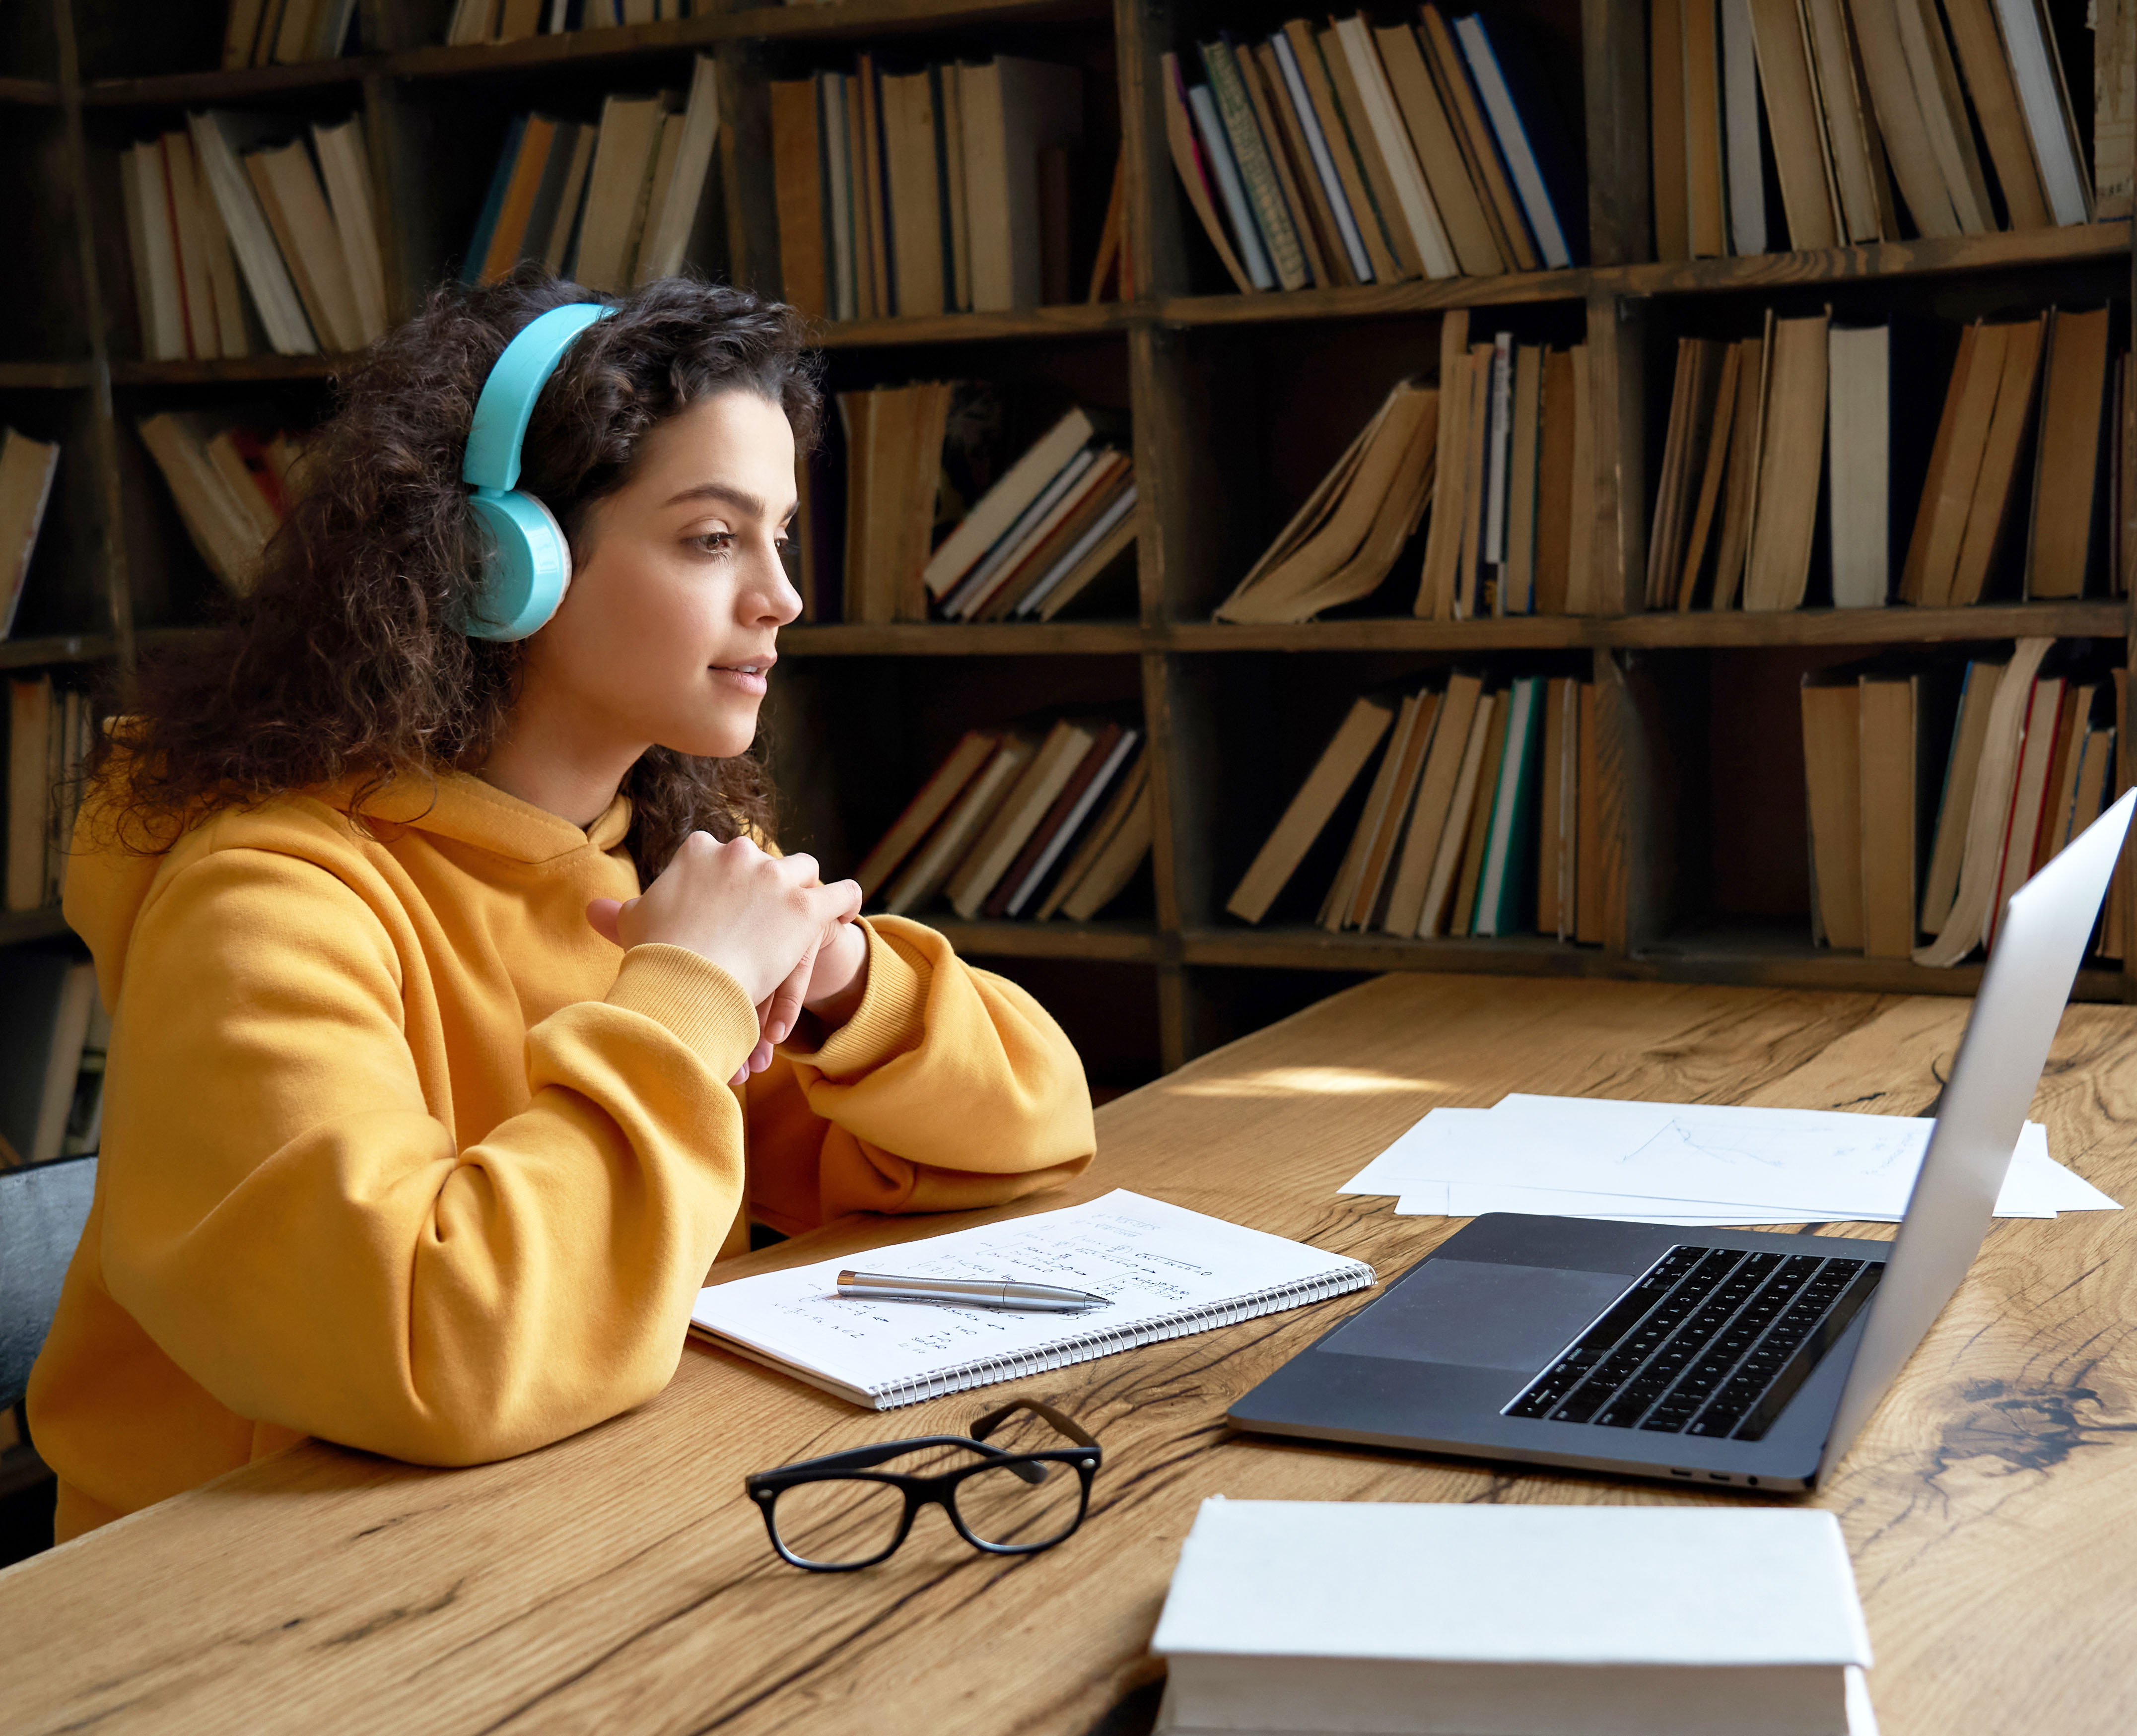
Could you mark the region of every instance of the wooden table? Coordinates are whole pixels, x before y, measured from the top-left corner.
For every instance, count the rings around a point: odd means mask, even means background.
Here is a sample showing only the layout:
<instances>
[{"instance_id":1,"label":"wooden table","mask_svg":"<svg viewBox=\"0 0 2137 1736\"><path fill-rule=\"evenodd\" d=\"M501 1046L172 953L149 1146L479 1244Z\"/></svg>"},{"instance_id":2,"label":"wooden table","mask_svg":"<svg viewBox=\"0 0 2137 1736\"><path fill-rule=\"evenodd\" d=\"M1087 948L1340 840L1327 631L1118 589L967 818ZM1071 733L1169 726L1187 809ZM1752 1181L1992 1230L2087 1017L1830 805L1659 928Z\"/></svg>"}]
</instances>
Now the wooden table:
<instances>
[{"instance_id":1,"label":"wooden table","mask_svg":"<svg viewBox=\"0 0 2137 1736\"><path fill-rule=\"evenodd\" d=\"M1355 1296L883 1416L721 1354L694 1347L657 1402L540 1453L472 1471L431 1471L310 1442L0 1574L0 1728L12 1733L687 1731L1125 1736L1149 1728L1162 1669L1146 1651L1182 1536L1203 1496L1626 1503L1747 1499L1234 1436L1221 1420L1226 1403L1365 1300ZM2130 1257L2137 1213L1996 1223L1974 1274L1818 1501L1844 1524L1877 1652L1872 1691L1889 1736L2128 1732L2137 1726L2137 1293ZM1195 1063L1103 1111L1100 1159L1076 1189L1028 1209L1125 1186L1370 1260L1392 1276L1455 1227L1333 1189L1402 1128L1437 1104L1490 1105L1507 1089L1918 1113L1950 1068L1966 1002L1657 985L1411 975L1373 980ZM890 1563L859 1576L806 1575L778 1563L741 1490L743 1473L849 1444L953 1428L1020 1386L1084 1418L1107 1448L1090 1520L1060 1549L1010 1563L969 1552L932 1514ZM2067 1011L2035 1106L2058 1156L2120 1198L2137 1197L2137 1160L2121 1127L2137 1101L2137 1009L2081 1005ZM945 1221L851 1219L737 1265L737 1273L940 1231Z\"/></svg>"}]
</instances>

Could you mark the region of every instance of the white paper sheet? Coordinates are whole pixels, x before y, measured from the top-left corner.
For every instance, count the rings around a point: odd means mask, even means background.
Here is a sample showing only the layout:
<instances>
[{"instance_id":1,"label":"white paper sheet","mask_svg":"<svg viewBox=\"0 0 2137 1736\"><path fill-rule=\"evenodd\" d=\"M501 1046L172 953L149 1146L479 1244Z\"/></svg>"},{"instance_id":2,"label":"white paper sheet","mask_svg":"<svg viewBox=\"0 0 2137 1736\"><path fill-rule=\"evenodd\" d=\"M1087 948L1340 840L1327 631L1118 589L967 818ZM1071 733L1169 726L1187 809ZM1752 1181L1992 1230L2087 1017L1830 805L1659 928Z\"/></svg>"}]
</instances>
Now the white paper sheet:
<instances>
[{"instance_id":1,"label":"white paper sheet","mask_svg":"<svg viewBox=\"0 0 2137 1736\"><path fill-rule=\"evenodd\" d=\"M1492 1210L1703 1225L1899 1220L1934 1124L1930 1120L1820 1111L1513 1096L1491 1110L1442 1109L1430 1112L1339 1191L1398 1194L1398 1213L1471 1216ZM2048 1218L2061 1210L2119 1209L2115 1201L2049 1156L2044 1126L2027 1124L1997 1204L1997 1216Z\"/></svg>"}]
</instances>

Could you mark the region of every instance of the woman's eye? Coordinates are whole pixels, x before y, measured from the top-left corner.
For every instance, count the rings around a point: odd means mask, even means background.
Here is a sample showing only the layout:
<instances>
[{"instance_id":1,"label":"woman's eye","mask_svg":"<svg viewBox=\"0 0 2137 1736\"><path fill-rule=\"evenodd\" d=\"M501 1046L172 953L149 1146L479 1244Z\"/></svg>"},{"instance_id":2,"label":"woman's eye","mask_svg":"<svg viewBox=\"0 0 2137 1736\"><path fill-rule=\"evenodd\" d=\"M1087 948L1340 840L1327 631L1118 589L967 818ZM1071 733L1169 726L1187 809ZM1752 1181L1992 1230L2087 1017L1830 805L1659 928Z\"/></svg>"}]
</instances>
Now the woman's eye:
<instances>
[{"instance_id":1,"label":"woman's eye","mask_svg":"<svg viewBox=\"0 0 2137 1736\"><path fill-rule=\"evenodd\" d=\"M709 553L723 553L732 546L733 540L733 533L726 531L715 531L698 535L690 540L704 552Z\"/></svg>"}]
</instances>

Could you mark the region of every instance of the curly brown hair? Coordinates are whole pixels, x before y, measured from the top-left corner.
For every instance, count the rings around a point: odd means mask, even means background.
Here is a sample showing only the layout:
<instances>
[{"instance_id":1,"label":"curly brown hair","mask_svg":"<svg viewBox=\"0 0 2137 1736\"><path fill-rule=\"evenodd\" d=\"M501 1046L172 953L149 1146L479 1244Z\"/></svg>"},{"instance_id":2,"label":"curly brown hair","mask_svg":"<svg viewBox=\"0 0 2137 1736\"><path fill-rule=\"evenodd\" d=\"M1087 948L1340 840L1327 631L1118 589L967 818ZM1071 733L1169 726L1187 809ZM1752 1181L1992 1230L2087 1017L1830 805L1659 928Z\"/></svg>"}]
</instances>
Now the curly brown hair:
<instances>
[{"instance_id":1,"label":"curly brown hair","mask_svg":"<svg viewBox=\"0 0 2137 1736\"><path fill-rule=\"evenodd\" d=\"M803 452L815 441L821 411L820 362L806 348L796 310L732 288L674 277L606 299L529 264L484 288L440 287L419 314L377 343L339 386L339 406L308 444L290 514L266 546L256 585L212 635L145 659L120 704L128 772L108 814L124 848L155 853L207 813L355 777L353 817L389 788L484 761L516 698L520 645L466 637L460 628L479 587L481 535L460 475L465 447L481 386L510 338L537 315L563 304L610 299L616 311L579 336L539 396L523 445L521 486L549 506L578 554L590 510L626 483L650 432L712 393L747 389L783 407ZM634 808L626 844L645 878L658 873L689 831L772 834L772 788L755 752L720 761L653 747L635 763L622 785ZM99 780L115 748L101 733L86 778Z\"/></svg>"}]
</instances>

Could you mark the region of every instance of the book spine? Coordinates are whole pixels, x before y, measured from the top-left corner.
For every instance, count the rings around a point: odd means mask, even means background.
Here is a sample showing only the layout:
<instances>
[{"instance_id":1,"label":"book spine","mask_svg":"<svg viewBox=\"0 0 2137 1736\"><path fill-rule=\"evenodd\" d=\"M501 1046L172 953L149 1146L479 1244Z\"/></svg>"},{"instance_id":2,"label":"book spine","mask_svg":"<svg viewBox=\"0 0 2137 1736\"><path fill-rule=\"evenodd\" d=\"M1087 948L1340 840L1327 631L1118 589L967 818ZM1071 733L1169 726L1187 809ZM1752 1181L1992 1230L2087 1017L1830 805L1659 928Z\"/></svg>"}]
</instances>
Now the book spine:
<instances>
[{"instance_id":1,"label":"book spine","mask_svg":"<svg viewBox=\"0 0 2137 1736\"><path fill-rule=\"evenodd\" d=\"M1248 275L1255 289L1266 290L1276 287L1277 280L1250 211L1212 94L1206 85L1195 85L1187 90L1190 109L1235 236Z\"/></svg>"},{"instance_id":2,"label":"book spine","mask_svg":"<svg viewBox=\"0 0 2137 1736\"><path fill-rule=\"evenodd\" d=\"M1288 38L1279 32L1269 39L1284 78L1285 92L1296 113L1312 161L1312 166L1329 204L1352 273L1361 284L1374 281L1371 262L1342 186L1339 174Z\"/></svg>"},{"instance_id":3,"label":"book spine","mask_svg":"<svg viewBox=\"0 0 2137 1736\"><path fill-rule=\"evenodd\" d=\"M1271 267L1278 284L1286 290L1306 287L1308 279L1303 253L1229 42L1220 40L1199 45L1221 124L1269 255Z\"/></svg>"},{"instance_id":4,"label":"book spine","mask_svg":"<svg viewBox=\"0 0 2137 1736\"><path fill-rule=\"evenodd\" d=\"M1176 1311L1134 1324L1085 1331L1054 1344L1000 1356L983 1358L927 1371L898 1381L863 1388L878 1409L898 1408L968 1388L1064 1368L1122 1351L1232 1324L1281 1310L1304 1306L1368 1287L1379 1281L1373 1267L1348 1261L1339 1270L1262 1289L1220 1303Z\"/></svg>"}]
</instances>

